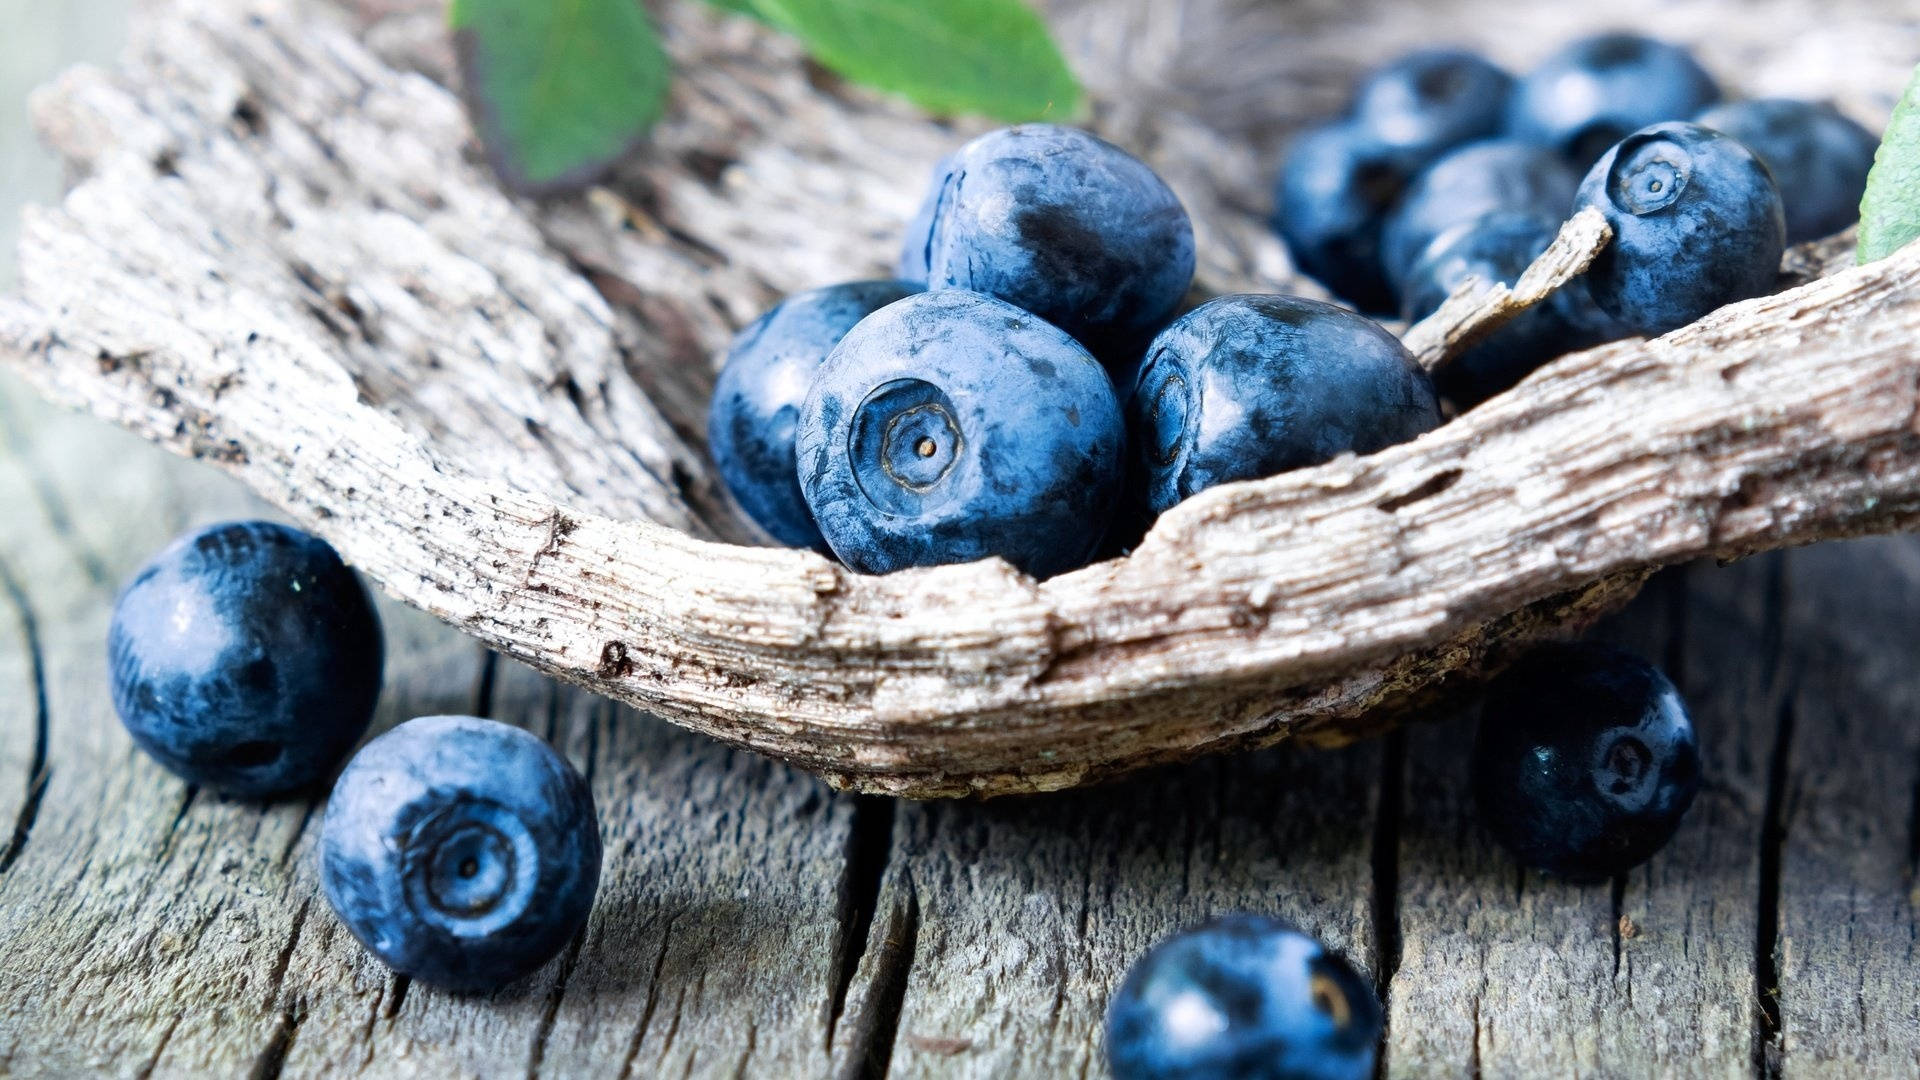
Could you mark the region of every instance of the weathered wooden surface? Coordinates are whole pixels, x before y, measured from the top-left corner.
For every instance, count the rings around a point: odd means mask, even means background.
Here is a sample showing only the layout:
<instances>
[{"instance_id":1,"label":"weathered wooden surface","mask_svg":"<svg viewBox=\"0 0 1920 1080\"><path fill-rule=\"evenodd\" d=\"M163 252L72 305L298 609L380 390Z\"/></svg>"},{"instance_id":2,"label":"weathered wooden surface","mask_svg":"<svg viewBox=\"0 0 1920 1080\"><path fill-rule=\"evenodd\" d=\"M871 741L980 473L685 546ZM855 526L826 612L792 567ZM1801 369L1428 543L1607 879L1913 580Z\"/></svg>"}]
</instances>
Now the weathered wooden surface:
<instances>
[{"instance_id":1,"label":"weathered wooden surface","mask_svg":"<svg viewBox=\"0 0 1920 1080\"><path fill-rule=\"evenodd\" d=\"M1232 908L1297 918L1376 976L1388 997L1387 1076L1911 1076L1920 1065L1913 856L1920 785L1920 674L1910 657L1920 606L1920 539L1867 540L1664 575L1605 633L1667 663L1695 707L1709 761L1708 785L1672 846L1614 886L1575 887L1520 873L1477 829L1462 792L1471 716L1434 713L1434 723L1334 752L1288 747L1155 770L1115 787L1014 800L925 804L843 795L798 771L709 741L483 655L464 636L397 605L383 605L394 655L381 725L418 713L478 709L549 736L590 773L609 852L600 902L585 933L557 962L492 999L460 999L393 979L340 929L315 889L312 803L253 806L194 792L135 752L111 714L100 651L113 586L155 547L188 525L261 509L229 482L80 418L59 415L0 378L0 710L0 1076L1100 1076L1100 1012L1129 960L1172 928Z\"/></svg>"},{"instance_id":2,"label":"weathered wooden surface","mask_svg":"<svg viewBox=\"0 0 1920 1080\"><path fill-rule=\"evenodd\" d=\"M119 74L77 73L40 102L44 130L84 179L61 207L28 222L20 298L0 302L0 347L41 389L234 472L337 545L391 593L548 672L855 787L925 796L1055 789L1164 761L1306 733L1332 738L1379 726L1387 707L1627 594L1650 566L1911 525L1920 515L1920 440L1909 419L1920 366L1920 249L1728 310L1659 342L1625 344L1563 361L1509 396L1405 448L1203 495L1169 514L1131 557L1036 585L997 563L865 579L808 554L715 546L740 530L719 507L695 445L701 371L720 334L779 289L878 270L927 164L959 135L861 95L821 89L777 37L682 2L664 5L682 88L648 152L593 196L536 208L507 200L474 163L455 96L430 78L445 59L420 4L379 3L364 47L325 4L203 0L158 15ZM1511 28L1467 1L1424 9L1192 0L1188 4L1057 4L1062 33L1103 101L1096 121L1160 163L1199 216L1205 288L1291 285L1281 252L1259 223L1262 151L1293 114L1222 89L1225 72L1309 99L1345 76L1337 57L1377 57L1449 25L1460 38ZM1773 3L1731 42L1701 1L1659 7L1662 31L1698 39L1729 80L1771 91L1799 64L1833 72L1830 91L1873 120L1904 76L1917 21L1903 5ZM1588 15L1558 11L1536 54Z\"/></svg>"}]
</instances>

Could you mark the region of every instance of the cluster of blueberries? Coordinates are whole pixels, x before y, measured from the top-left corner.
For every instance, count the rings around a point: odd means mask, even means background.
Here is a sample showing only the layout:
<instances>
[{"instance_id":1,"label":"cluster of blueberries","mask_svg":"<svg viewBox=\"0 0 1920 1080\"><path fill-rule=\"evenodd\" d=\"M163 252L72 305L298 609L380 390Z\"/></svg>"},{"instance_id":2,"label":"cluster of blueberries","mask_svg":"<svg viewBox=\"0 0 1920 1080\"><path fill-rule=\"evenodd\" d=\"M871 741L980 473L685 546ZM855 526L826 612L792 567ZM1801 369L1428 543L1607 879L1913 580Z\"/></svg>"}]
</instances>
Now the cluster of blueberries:
<instances>
[{"instance_id":1,"label":"cluster of blueberries","mask_svg":"<svg viewBox=\"0 0 1920 1080\"><path fill-rule=\"evenodd\" d=\"M1057 574L1129 545L1154 515L1215 484L1262 477L1408 441L1443 422L1442 399L1468 409L1560 354L1635 334L1661 334L1773 287L1786 243L1825 236L1853 222L1878 140L1829 106L1781 99L1720 104L1716 84L1684 50L1634 34L1608 34L1577 42L1519 81L1477 55L1452 49L1413 53L1363 80L1346 117L1297 138L1278 175L1274 224L1301 268L1361 311L1422 319L1471 278L1511 284L1547 247L1570 212L1597 206L1615 234L1584 277L1440 369L1437 384L1388 330L1347 308L1296 296L1228 295L1181 312L1194 275L1193 229L1178 199L1145 163L1079 129L1037 124L1003 129L973 140L942 162L905 238L896 280L851 282L793 295L737 335L717 380L707 424L713 459L736 500L771 536L870 574L998 556L1036 577Z\"/></svg>"},{"instance_id":2,"label":"cluster of blueberries","mask_svg":"<svg viewBox=\"0 0 1920 1080\"><path fill-rule=\"evenodd\" d=\"M1178 314L1194 274L1193 234L1181 204L1145 164L1080 130L1036 124L979 137L944 161L903 248L899 281L852 282L791 297L738 335L717 384L708 429L715 460L742 507L780 541L827 551L864 573L998 556L1036 576L1064 572L1111 548L1133 509L1142 521L1205 488L1404 442L1441 423L1441 394L1392 333L1344 307L1292 296L1223 296ZM1461 408L1506 386L1552 354L1615 335L1660 332L1772 285L1784 244L1846 226L1873 152L1873 137L1825 107L1773 100L1713 107L1715 85L1683 51L1639 37L1611 35L1579 42L1518 82L1479 58L1450 50L1414 54L1367 79L1346 119L1300 138L1282 171L1277 225L1303 267L1358 307L1422 316L1469 276L1510 282L1548 243L1568 207L1599 206L1616 235L1585 284L1506 328L1456 365L1448 393ZM602 854L594 805L582 776L539 738L488 719L437 715L408 721L362 746L335 780L319 843L323 891L344 925L393 970L452 990L487 990L533 971L580 931L595 897ZM367 730L384 676L383 634L365 589L328 544L285 525L246 521L195 531L158 554L120 594L108 640L114 703L137 744L186 780L252 799L305 791L327 779ZM1538 649L1492 684L1473 753L1472 786L1486 828L1524 863L1580 881L1612 878L1647 858L1671 837L1700 786L1700 756L1688 712L1671 682L1640 658L1587 643ZM1108 1006L1108 1061L1121 1080L1372 1076L1383 1011L1372 989L1343 958L1284 922L1236 914L1170 937L1139 960Z\"/></svg>"},{"instance_id":3,"label":"cluster of blueberries","mask_svg":"<svg viewBox=\"0 0 1920 1080\"><path fill-rule=\"evenodd\" d=\"M1277 182L1275 224L1301 269L1362 311L1423 319L1470 277L1510 284L1547 246L1566 217L1586 207L1599 207L1616 234L1579 287L1567 288L1438 372L1440 392L1463 409L1501 392L1553 357L1611 340L1674 330L1725 304L1769 292L1785 245L1825 238L1853 224L1878 145L1877 137L1827 104L1780 98L1722 103L1719 86L1686 50L1638 34L1609 33L1575 41L1520 80L1469 51L1438 49L1412 53L1360 82L1346 116L1295 139Z\"/></svg>"}]
</instances>

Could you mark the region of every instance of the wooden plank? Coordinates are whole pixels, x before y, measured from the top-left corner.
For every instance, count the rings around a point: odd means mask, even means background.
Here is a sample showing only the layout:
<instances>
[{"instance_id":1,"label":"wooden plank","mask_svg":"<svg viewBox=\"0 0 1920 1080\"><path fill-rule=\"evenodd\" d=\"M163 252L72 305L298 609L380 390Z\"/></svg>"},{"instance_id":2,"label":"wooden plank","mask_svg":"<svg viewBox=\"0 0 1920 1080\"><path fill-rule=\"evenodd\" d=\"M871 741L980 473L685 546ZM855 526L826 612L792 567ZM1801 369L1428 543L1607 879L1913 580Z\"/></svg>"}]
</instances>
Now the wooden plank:
<instances>
[{"instance_id":1,"label":"wooden plank","mask_svg":"<svg viewBox=\"0 0 1920 1080\"><path fill-rule=\"evenodd\" d=\"M213 472L178 462L97 425L11 395L3 401L16 442L0 453L0 497L24 510L0 523L0 559L16 570L42 627L53 715L48 796L29 840L0 886L0 1073L59 1075L91 1071L175 1075L496 1074L504 1068L561 1074L812 1074L826 1068L828 1022L856 957L843 889L854 803L799 772L726 748L507 665L490 696L496 714L550 736L591 773L609 850L599 903L585 936L562 959L492 999L460 999L397 981L354 944L317 896L314 863L318 804L249 805L194 791L134 751L111 712L100 656L113 585L184 524L256 512L257 505ZM377 726L419 713L471 711L483 683L477 647L431 619L388 604L389 680ZM25 720L13 709L3 714L10 745Z\"/></svg>"},{"instance_id":2,"label":"wooden plank","mask_svg":"<svg viewBox=\"0 0 1920 1080\"><path fill-rule=\"evenodd\" d=\"M1785 632L1798 658L1791 707L1792 742L1779 772L1778 934L1770 957L1778 973L1779 1074L1788 1077L1911 1077L1920 1073L1920 908L1920 722L1920 664L1915 663L1920 627L1920 538L1897 537L1810 549L1792 554Z\"/></svg>"},{"instance_id":3,"label":"wooden plank","mask_svg":"<svg viewBox=\"0 0 1920 1080\"><path fill-rule=\"evenodd\" d=\"M1375 960L1371 845L1383 747L1375 742L1337 751L1285 748L1158 771L1121 785L1052 797L972 803L900 805L888 875L891 887L869 956L890 938L910 956L889 1076L1104 1076L1102 1024L1107 998L1131 962L1155 941L1186 925L1238 909L1276 914L1301 924L1369 971Z\"/></svg>"},{"instance_id":4,"label":"wooden plank","mask_svg":"<svg viewBox=\"0 0 1920 1080\"><path fill-rule=\"evenodd\" d=\"M1776 618L1766 585L1779 563L1772 557L1722 570L1699 568L1666 578L1604 633L1666 665L1680 682L1695 713L1706 761L1707 785L1673 842L1645 866L1611 884L1582 886L1523 872L1477 827L1467 784L1472 716L1410 733L1400 876L1400 962L1390 987L1389 1071L1393 1075L1650 1075L1745 1076L1752 1068L1755 1015L1752 971L1759 832L1773 722L1767 625Z\"/></svg>"}]
</instances>

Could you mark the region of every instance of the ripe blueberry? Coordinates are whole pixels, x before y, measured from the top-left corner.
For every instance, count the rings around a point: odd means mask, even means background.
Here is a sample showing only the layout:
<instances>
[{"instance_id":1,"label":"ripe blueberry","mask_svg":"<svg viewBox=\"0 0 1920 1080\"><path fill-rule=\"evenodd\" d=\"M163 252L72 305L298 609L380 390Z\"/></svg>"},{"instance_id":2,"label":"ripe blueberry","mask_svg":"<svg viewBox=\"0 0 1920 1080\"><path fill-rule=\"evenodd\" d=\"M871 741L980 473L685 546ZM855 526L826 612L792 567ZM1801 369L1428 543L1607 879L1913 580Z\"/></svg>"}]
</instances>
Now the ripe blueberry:
<instances>
[{"instance_id":1,"label":"ripe blueberry","mask_svg":"<svg viewBox=\"0 0 1920 1080\"><path fill-rule=\"evenodd\" d=\"M930 289L965 289L997 297L1053 323L1103 357L1156 331L1187 292L1194 270L1194 244L1190 221L1179 200L1151 168L1124 151L1079 129L1032 123L998 130L974 139L943 161L903 246L901 277L925 281Z\"/></svg>"},{"instance_id":2,"label":"ripe blueberry","mask_svg":"<svg viewBox=\"0 0 1920 1080\"><path fill-rule=\"evenodd\" d=\"M1559 290L1545 302L1526 311L1439 369L1434 378L1441 395L1465 410L1507 390L1544 363L1567 353L1625 335L1623 330L1595 306L1585 288L1577 285ZM1453 227L1437 238L1411 272L1406 288L1406 319L1415 322L1431 314L1469 278L1511 286L1550 245L1558 229L1558 217L1502 209Z\"/></svg>"},{"instance_id":3,"label":"ripe blueberry","mask_svg":"<svg viewBox=\"0 0 1920 1080\"><path fill-rule=\"evenodd\" d=\"M1558 148L1576 168L1586 168L1607 149L1634 131L1658 122L1688 119L1721 97L1718 86L1687 50L1640 35L1616 32L1580 39L1555 54L1522 79L1512 99L1510 123L1514 135Z\"/></svg>"},{"instance_id":4,"label":"ripe blueberry","mask_svg":"<svg viewBox=\"0 0 1920 1080\"><path fill-rule=\"evenodd\" d=\"M1409 275L1436 238L1453 227L1496 211L1519 211L1551 218L1556 225L1564 218L1581 178L1550 150L1518 140L1498 139L1471 144L1442 157L1414 181L1384 226L1382 262L1389 279L1402 296L1404 306Z\"/></svg>"},{"instance_id":5,"label":"ripe blueberry","mask_svg":"<svg viewBox=\"0 0 1920 1080\"><path fill-rule=\"evenodd\" d=\"M1408 440L1439 425L1441 418L1432 381L1395 337L1363 316L1330 304L1292 296L1236 295L1212 300L1179 319L1152 342L1127 407L1136 463L1150 511L1158 513L1211 486L1318 464L1346 452L1365 454Z\"/></svg>"},{"instance_id":6,"label":"ripe blueberry","mask_svg":"<svg viewBox=\"0 0 1920 1080\"><path fill-rule=\"evenodd\" d=\"M1552 646L1537 651L1497 679L1489 690L1473 755L1472 781L1482 820L1496 839L1524 863L1575 880L1597 880L1616 875L1646 860L1669 840L1700 787L1700 757L1690 716L1676 689L1661 672L1633 655L1598 644Z\"/></svg>"},{"instance_id":7,"label":"ripe blueberry","mask_svg":"<svg viewBox=\"0 0 1920 1080\"><path fill-rule=\"evenodd\" d=\"M1578 193L1576 207L1600 207L1615 235L1585 275L1588 289L1600 308L1639 333L1660 334L1690 323L1723 305L1767 293L1776 281L1786 238L1781 199L1765 166L1741 142L1691 123L1662 123L1638 131L1607 152L1589 171Z\"/></svg>"},{"instance_id":8,"label":"ripe blueberry","mask_svg":"<svg viewBox=\"0 0 1920 1080\"><path fill-rule=\"evenodd\" d=\"M879 311L849 332L822 367L801 411L797 437L798 476L808 505L833 552L848 566L868 574L998 556L1040 578L1080 566L1094 553L1113 512L1122 473L1124 432L1118 404L1106 373L1086 350L1060 330L1004 301L959 289L913 295Z\"/></svg>"},{"instance_id":9,"label":"ripe blueberry","mask_svg":"<svg viewBox=\"0 0 1920 1080\"><path fill-rule=\"evenodd\" d=\"M306 787L332 769L366 730L379 694L384 654L382 631L366 590L328 544L306 533L272 522L258 521L215 525L182 537L155 556L119 594L107 643L113 698L122 721L138 746L183 779L246 797L271 796Z\"/></svg>"},{"instance_id":10,"label":"ripe blueberry","mask_svg":"<svg viewBox=\"0 0 1920 1080\"><path fill-rule=\"evenodd\" d=\"M1135 964L1109 1003L1107 1014L1107 1057L1115 1080L1354 1080L1371 1077L1383 1014L1374 992L1344 959L1282 920L1245 914L1224 917L1185 931L1158 944Z\"/></svg>"},{"instance_id":11,"label":"ripe blueberry","mask_svg":"<svg viewBox=\"0 0 1920 1080\"><path fill-rule=\"evenodd\" d=\"M1781 196L1786 217L1787 243L1794 244L1820 239L1843 230L1858 221L1860 204L1879 143L1878 137L1828 104L1782 99L1761 99L1717 106L1700 114L1695 122L1739 140L1767 165Z\"/></svg>"},{"instance_id":12,"label":"ripe blueberry","mask_svg":"<svg viewBox=\"0 0 1920 1080\"><path fill-rule=\"evenodd\" d=\"M1380 250L1384 222L1411 179L1415 164L1358 127L1343 123L1310 130L1293 139L1276 181L1273 224L1299 269L1338 296L1366 312L1384 313L1396 310L1395 294L1385 275Z\"/></svg>"},{"instance_id":13,"label":"ripe blueberry","mask_svg":"<svg viewBox=\"0 0 1920 1080\"><path fill-rule=\"evenodd\" d=\"M495 721L461 716L436 716L411 720L367 744L342 773L326 809L321 838L321 884L335 913L361 943L395 971L449 990L481 992L533 971L557 953L585 922L597 887L602 852L592 800L585 781L570 764L534 735Z\"/></svg>"},{"instance_id":14,"label":"ripe blueberry","mask_svg":"<svg viewBox=\"0 0 1920 1080\"><path fill-rule=\"evenodd\" d=\"M1492 137L1503 130L1514 81L1511 75L1474 53L1455 49L1432 49L1413 52L1375 71L1356 87L1349 123L1384 143L1424 161L1469 142Z\"/></svg>"},{"instance_id":15,"label":"ripe blueberry","mask_svg":"<svg viewBox=\"0 0 1920 1080\"><path fill-rule=\"evenodd\" d=\"M806 506L795 476L794 432L799 408L820 365L851 327L873 312L918 290L899 281L858 281L813 290L788 297L743 330L734 339L714 387L707 425L709 446L717 469L740 506L765 530L786 546L826 549Z\"/></svg>"}]
</instances>

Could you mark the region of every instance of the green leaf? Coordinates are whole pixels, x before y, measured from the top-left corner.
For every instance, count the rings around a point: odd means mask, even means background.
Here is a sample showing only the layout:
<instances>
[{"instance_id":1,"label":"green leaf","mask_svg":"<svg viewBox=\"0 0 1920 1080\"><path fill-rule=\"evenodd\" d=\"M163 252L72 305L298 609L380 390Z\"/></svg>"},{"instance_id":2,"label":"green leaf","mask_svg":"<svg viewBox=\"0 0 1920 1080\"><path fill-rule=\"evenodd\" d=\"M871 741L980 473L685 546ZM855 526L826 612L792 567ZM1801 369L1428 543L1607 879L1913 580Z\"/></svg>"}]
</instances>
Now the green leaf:
<instances>
[{"instance_id":1,"label":"green leaf","mask_svg":"<svg viewBox=\"0 0 1920 1080\"><path fill-rule=\"evenodd\" d=\"M1915 72L1885 131L1862 201L1858 241L1858 260L1862 264L1882 258L1920 237L1920 67Z\"/></svg>"},{"instance_id":2,"label":"green leaf","mask_svg":"<svg viewBox=\"0 0 1920 1080\"><path fill-rule=\"evenodd\" d=\"M1080 89L1039 16L1021 0L749 0L771 23L797 36L819 61L853 80L901 95L923 108L942 113L978 112L1008 122L1044 118L1070 119L1079 107Z\"/></svg>"},{"instance_id":3,"label":"green leaf","mask_svg":"<svg viewBox=\"0 0 1920 1080\"><path fill-rule=\"evenodd\" d=\"M468 106L496 171L508 186L531 195L582 189L624 155L661 115L669 80L669 63L658 36L639 0L453 0L449 15L460 60Z\"/></svg>"}]
</instances>

